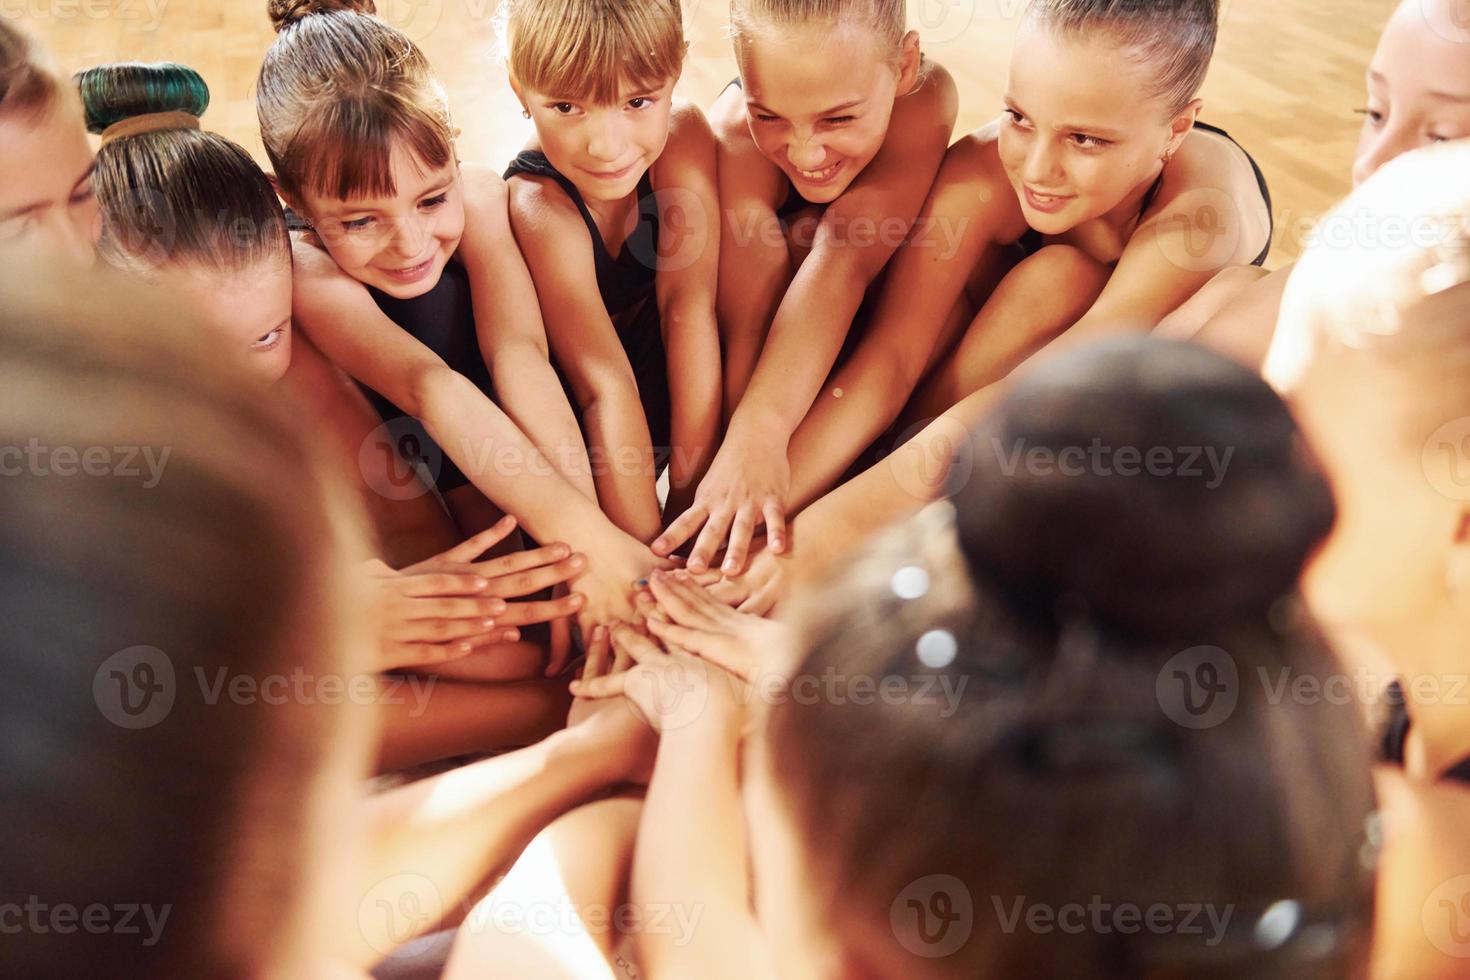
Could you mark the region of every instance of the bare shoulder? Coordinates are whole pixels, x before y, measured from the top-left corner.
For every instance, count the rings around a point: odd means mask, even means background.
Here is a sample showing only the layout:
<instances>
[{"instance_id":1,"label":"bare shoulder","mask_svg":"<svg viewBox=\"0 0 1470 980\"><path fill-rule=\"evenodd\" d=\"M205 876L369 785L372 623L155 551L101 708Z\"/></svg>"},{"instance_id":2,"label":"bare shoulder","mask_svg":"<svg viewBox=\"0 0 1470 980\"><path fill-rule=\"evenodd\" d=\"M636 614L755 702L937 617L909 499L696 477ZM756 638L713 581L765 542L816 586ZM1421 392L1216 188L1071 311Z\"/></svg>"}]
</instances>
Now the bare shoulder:
<instances>
[{"instance_id":1,"label":"bare shoulder","mask_svg":"<svg viewBox=\"0 0 1470 980\"><path fill-rule=\"evenodd\" d=\"M1009 190L1009 179L1001 162L998 150L998 123L991 123L959 138L948 148L939 176L948 182L958 182L978 188L989 188L998 192L1001 188Z\"/></svg>"},{"instance_id":2,"label":"bare shoulder","mask_svg":"<svg viewBox=\"0 0 1470 980\"><path fill-rule=\"evenodd\" d=\"M476 163L465 163L460 166L464 200L467 212L474 213L488 211L505 212L509 199L507 183L495 170L487 165Z\"/></svg>"},{"instance_id":3,"label":"bare shoulder","mask_svg":"<svg viewBox=\"0 0 1470 980\"><path fill-rule=\"evenodd\" d=\"M312 233L296 233L292 237L293 279L298 286L307 284L320 285L326 283L355 281L341 269L325 249L314 241Z\"/></svg>"},{"instance_id":4,"label":"bare shoulder","mask_svg":"<svg viewBox=\"0 0 1470 980\"><path fill-rule=\"evenodd\" d=\"M898 103L902 107L948 119L951 127L958 112L958 87L952 75L940 62L926 61L923 71L915 85Z\"/></svg>"},{"instance_id":5,"label":"bare shoulder","mask_svg":"<svg viewBox=\"0 0 1470 980\"><path fill-rule=\"evenodd\" d=\"M1161 198L1201 188L1217 189L1231 196L1244 195L1238 199L1245 200L1257 184L1255 171L1245 150L1230 138L1210 131L1196 128L1186 137L1171 164L1161 192Z\"/></svg>"},{"instance_id":6,"label":"bare shoulder","mask_svg":"<svg viewBox=\"0 0 1470 980\"><path fill-rule=\"evenodd\" d=\"M732 84L722 91L711 107L708 117L712 129L721 144L745 142L754 146L747 120L747 111L743 90L738 86Z\"/></svg>"},{"instance_id":7,"label":"bare shoulder","mask_svg":"<svg viewBox=\"0 0 1470 980\"><path fill-rule=\"evenodd\" d=\"M580 213L571 198L553 179L532 174L520 174L506 182L509 212L513 223L518 232L539 232L558 229L570 224L580 227L582 223Z\"/></svg>"},{"instance_id":8,"label":"bare shoulder","mask_svg":"<svg viewBox=\"0 0 1470 980\"><path fill-rule=\"evenodd\" d=\"M712 182L715 178L717 142L704 114L693 103L683 103L675 107L670 120L670 134L663 152L655 163L652 176L656 187L665 177L680 173L687 174L690 168L705 172Z\"/></svg>"}]
</instances>

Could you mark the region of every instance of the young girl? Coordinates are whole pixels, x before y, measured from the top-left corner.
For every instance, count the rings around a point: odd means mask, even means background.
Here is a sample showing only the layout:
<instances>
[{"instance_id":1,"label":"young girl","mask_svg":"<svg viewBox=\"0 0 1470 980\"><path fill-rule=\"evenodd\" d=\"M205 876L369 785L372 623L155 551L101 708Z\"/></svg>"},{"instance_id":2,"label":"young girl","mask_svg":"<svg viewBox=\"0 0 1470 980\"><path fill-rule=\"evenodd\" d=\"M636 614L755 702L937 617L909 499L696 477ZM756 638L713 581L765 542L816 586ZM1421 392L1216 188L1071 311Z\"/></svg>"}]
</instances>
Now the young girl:
<instances>
[{"instance_id":1,"label":"young girl","mask_svg":"<svg viewBox=\"0 0 1470 980\"><path fill-rule=\"evenodd\" d=\"M1418 147L1470 136L1470 59L1463 57L1470 30L1456 22L1455 0L1402 0L1386 25L1367 71L1367 106L1359 111L1364 116L1351 178L1356 186L1392 158ZM1257 267L1239 266L1224 270L1160 325L1162 335L1199 340L1257 367L1266 355L1291 266L1267 274Z\"/></svg>"},{"instance_id":2,"label":"young girl","mask_svg":"<svg viewBox=\"0 0 1470 980\"><path fill-rule=\"evenodd\" d=\"M385 417L407 417L420 423L389 421L401 447L425 457L463 531L479 530L493 521L479 492L509 511L537 541L566 540L590 557L577 587L588 599L580 615L585 625L631 615L630 588L658 563L646 546L618 528L598 510L584 445L550 363L532 284L508 226L506 185L494 173L456 161L446 99L420 50L404 34L371 16L371 0L273 0L270 11L279 34L260 71L256 101L263 139L281 195L309 226L297 247L293 306L297 323L328 358L373 392Z\"/></svg>"},{"instance_id":3,"label":"young girl","mask_svg":"<svg viewBox=\"0 0 1470 980\"><path fill-rule=\"evenodd\" d=\"M1470 732L1457 679L1465 673L1463 638L1470 622L1464 587L1470 544L1465 468L1465 419L1470 413L1470 196L1464 178L1470 163L1470 144L1463 140L1406 154L1380 169L1324 220L1324 236L1305 252L1291 276L1265 368L1267 378L1288 396L1335 486L1342 518L1305 580L1307 595L1321 621L1361 657L1361 669L1382 680L1372 692L1395 711L1384 748L1414 776L1470 782ZM1382 228L1407 227L1408 236L1366 236L1345 248L1331 228L1361 227L1366 218ZM1401 680L1398 698L1386 692L1391 676Z\"/></svg>"},{"instance_id":4,"label":"young girl","mask_svg":"<svg viewBox=\"0 0 1470 980\"><path fill-rule=\"evenodd\" d=\"M374 674L356 564L368 550L364 516L306 428L244 378L175 298L96 276L63 278L53 267L38 298L0 282L0 445L18 445L42 432L53 445L168 449L162 477L151 487L122 473L60 475L31 468L0 481L0 610L7 624L0 663L13 682L0 691L0 768L5 772L2 904L8 910L40 909L29 927L7 913L4 976L166 976L359 978L391 948L434 924L512 860L521 842L562 811L646 771L651 753L645 726L623 713L600 713L534 746L366 799L379 706L351 693ZM223 696L213 696L195 675L229 677Z\"/></svg>"},{"instance_id":5,"label":"young girl","mask_svg":"<svg viewBox=\"0 0 1470 980\"><path fill-rule=\"evenodd\" d=\"M93 261L94 246L99 230L97 206L91 188L93 157L83 125L80 106L72 88L60 79L37 44L14 28L8 18L0 18L0 143L7 149L0 159L0 249L8 253L47 251L70 263L86 265Z\"/></svg>"},{"instance_id":6,"label":"young girl","mask_svg":"<svg viewBox=\"0 0 1470 980\"><path fill-rule=\"evenodd\" d=\"M379 627L379 668L414 669L479 681L524 680L539 674L546 651L521 639L519 627L575 614L581 598L573 594L551 602L506 602L566 581L581 570L581 559L562 544L473 564L514 529L510 518L456 546L453 525L434 497L425 493L389 499L371 489L389 474L369 469L382 461L359 450L381 421L364 397L308 343L291 344L291 254L284 216L269 181L245 151L219 135L201 130L199 118L210 100L201 76L183 65L131 63L90 68L77 76L89 127L102 137L93 180L104 226L99 251L109 262L181 299L240 371L270 386L268 397L294 403L333 451L323 463L353 481L388 541L405 539L392 550L423 552L425 538L438 553L399 572L377 559L366 565ZM449 683L431 692L434 710L409 718L393 713L382 758L390 765L526 742L558 725L566 706L553 689ZM466 725L472 707L480 720Z\"/></svg>"},{"instance_id":7,"label":"young girl","mask_svg":"<svg viewBox=\"0 0 1470 980\"><path fill-rule=\"evenodd\" d=\"M957 110L956 88L946 69L921 57L917 32L906 30L903 0L732 0L731 15L740 77L718 100L711 115L720 143L720 206L726 217L720 260L719 310L724 351L727 433L690 506L654 544L655 552L667 554L697 534L688 567L703 570L728 536L727 571L742 569L755 526L765 522L771 548L782 549L788 492L787 444L847 344L859 307L914 221L950 140Z\"/></svg>"},{"instance_id":8,"label":"young girl","mask_svg":"<svg viewBox=\"0 0 1470 980\"><path fill-rule=\"evenodd\" d=\"M620 626L613 642L638 667L581 685L585 696L621 690L663 728L632 873L634 902L684 901L707 909L702 927L682 945L650 930L639 945L645 975L1108 978L1187 977L1347 980L1363 975L1373 914L1373 802L1364 732L1355 706L1318 699L1272 700L1255 679L1260 671L1324 680L1341 669L1294 607L1296 576L1333 520L1332 498L1284 405L1261 380L1221 357L1188 345L1143 340L1103 345L1038 368L989 420L979 435L1071 460L1083 447L1189 445L1234 453L1218 483L1181 472L979 467L956 498L875 539L795 615L793 663L766 647L756 655L787 683L750 688L682 647L700 635L652 620L670 651ZM678 624L700 595L662 572L652 579L662 609ZM1153 908L1154 923L1130 929L1117 910ZM755 735L742 746L743 705L756 696ZM1036 908L1052 916L1050 930L1034 927Z\"/></svg>"},{"instance_id":9,"label":"young girl","mask_svg":"<svg viewBox=\"0 0 1470 980\"><path fill-rule=\"evenodd\" d=\"M1249 156L1226 133L1196 122L1202 103L1197 94L1210 63L1218 26L1215 0L1113 3L1108 0L1032 0L1014 45L1003 116L950 148L913 238L897 256L875 316L872 345L839 372L791 442L792 506L802 506L830 488L911 402L910 415L930 419L1005 373L1038 346L1066 329L1065 345L1124 326L1153 327L1224 265L1264 261L1272 228L1266 182ZM946 261L935 260L942 229L961 229L960 241Z\"/></svg>"},{"instance_id":10,"label":"young girl","mask_svg":"<svg viewBox=\"0 0 1470 980\"><path fill-rule=\"evenodd\" d=\"M715 140L700 110L692 105L674 105L672 97L687 48L678 0L652 0L610 5L600 0L515 0L504 7L510 81L538 135L504 173L511 187L511 222L537 286L552 352L582 418L591 452L605 459L597 468L600 502L615 523L643 541L651 541L662 527L653 479L668 453L671 515L681 513L710 459L719 430L721 384L715 306L719 235Z\"/></svg>"}]
</instances>

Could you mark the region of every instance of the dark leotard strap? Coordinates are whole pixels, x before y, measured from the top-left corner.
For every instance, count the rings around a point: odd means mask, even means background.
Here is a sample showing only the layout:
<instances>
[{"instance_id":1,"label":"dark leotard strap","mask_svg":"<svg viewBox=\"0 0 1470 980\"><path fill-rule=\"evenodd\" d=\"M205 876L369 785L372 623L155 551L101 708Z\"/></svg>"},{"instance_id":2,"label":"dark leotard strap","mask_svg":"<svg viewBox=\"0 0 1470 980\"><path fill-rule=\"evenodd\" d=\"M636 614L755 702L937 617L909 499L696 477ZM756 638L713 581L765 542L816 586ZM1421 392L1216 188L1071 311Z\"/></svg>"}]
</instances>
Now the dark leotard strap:
<instances>
[{"instance_id":1,"label":"dark leotard strap","mask_svg":"<svg viewBox=\"0 0 1470 980\"><path fill-rule=\"evenodd\" d=\"M627 238L616 259L608 251L600 230L575 184L555 168L541 151L523 151L511 162L504 175L507 180L520 174L552 179L577 207L591 238L597 282L604 307L617 324L619 340L633 370L655 452L669 445L671 437L671 408L666 355L655 292L659 227L657 200L647 173L638 184L639 217L637 226ZM658 458L666 462L666 453Z\"/></svg>"}]
</instances>

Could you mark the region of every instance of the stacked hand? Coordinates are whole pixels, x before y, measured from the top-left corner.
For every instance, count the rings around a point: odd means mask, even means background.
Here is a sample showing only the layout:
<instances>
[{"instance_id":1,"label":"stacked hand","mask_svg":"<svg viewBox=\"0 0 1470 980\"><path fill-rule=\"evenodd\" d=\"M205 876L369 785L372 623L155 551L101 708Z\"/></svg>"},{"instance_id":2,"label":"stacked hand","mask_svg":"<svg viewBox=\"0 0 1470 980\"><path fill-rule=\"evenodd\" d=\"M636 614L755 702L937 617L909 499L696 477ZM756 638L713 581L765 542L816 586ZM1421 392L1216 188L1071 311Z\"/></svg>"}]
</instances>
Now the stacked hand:
<instances>
[{"instance_id":1,"label":"stacked hand","mask_svg":"<svg viewBox=\"0 0 1470 980\"><path fill-rule=\"evenodd\" d=\"M780 623L732 608L715 594L716 586L707 588L688 572L655 573L650 580L650 592L641 594L649 632L671 649L679 649L709 661L748 683L755 681L762 672L772 666L778 656L789 651L791 640L789 628Z\"/></svg>"},{"instance_id":2,"label":"stacked hand","mask_svg":"<svg viewBox=\"0 0 1470 980\"><path fill-rule=\"evenodd\" d=\"M582 572L587 560L561 543L483 561L474 560L514 531L515 519L508 516L489 529L432 558L396 572L377 559L366 563L374 594L373 604L380 623L378 669L430 666L463 657L487 645L519 640L519 626L552 621L575 615L585 604L582 596L572 592L549 601L507 602L567 582Z\"/></svg>"}]
</instances>

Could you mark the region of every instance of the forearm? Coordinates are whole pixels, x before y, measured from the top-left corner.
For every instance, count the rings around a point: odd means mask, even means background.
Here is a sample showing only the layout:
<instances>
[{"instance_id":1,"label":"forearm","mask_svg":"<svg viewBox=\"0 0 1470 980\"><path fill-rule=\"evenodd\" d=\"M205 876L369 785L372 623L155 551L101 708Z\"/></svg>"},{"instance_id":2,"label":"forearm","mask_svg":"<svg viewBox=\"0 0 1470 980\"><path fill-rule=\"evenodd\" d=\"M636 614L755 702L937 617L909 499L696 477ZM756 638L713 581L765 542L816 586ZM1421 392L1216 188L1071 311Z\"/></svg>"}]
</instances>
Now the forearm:
<instances>
[{"instance_id":1,"label":"forearm","mask_svg":"<svg viewBox=\"0 0 1470 980\"><path fill-rule=\"evenodd\" d=\"M820 249L810 254L779 307L751 382L731 421L731 429L744 429L781 444L783 449L812 404L834 363L869 283L851 261L843 262L830 249Z\"/></svg>"},{"instance_id":2,"label":"forearm","mask_svg":"<svg viewBox=\"0 0 1470 980\"><path fill-rule=\"evenodd\" d=\"M760 931L749 910L745 834L737 775L740 715L729 707L712 705L693 724L663 734L640 825L631 882L633 903L639 908L683 906L696 924L690 936L675 936L657 929L639 934L640 963L649 978L726 977L743 979L765 975Z\"/></svg>"},{"instance_id":3,"label":"forearm","mask_svg":"<svg viewBox=\"0 0 1470 980\"><path fill-rule=\"evenodd\" d=\"M558 472L590 500L596 501L596 493L585 444L575 416L560 381L545 352L528 343L507 343L496 350L491 366L495 388L500 402L506 412L533 444L549 457Z\"/></svg>"},{"instance_id":4,"label":"forearm","mask_svg":"<svg viewBox=\"0 0 1470 980\"><path fill-rule=\"evenodd\" d=\"M424 914L435 910L421 900L429 898L448 915L480 886L507 870L527 843L543 828L561 814L594 797L621 777L605 747L579 731L563 731L527 748L489 759L370 798L364 803L369 846L365 863L359 868L359 897L396 904L414 894ZM363 940L356 960L366 966L380 958L382 951L410 937L389 930L394 916L359 916L356 902L349 911L358 921L352 932ZM382 892L400 880L403 889L390 895ZM426 918L420 923L426 928L435 924Z\"/></svg>"},{"instance_id":5,"label":"forearm","mask_svg":"<svg viewBox=\"0 0 1470 980\"><path fill-rule=\"evenodd\" d=\"M443 451L490 500L514 516L537 541L566 541L576 548L584 537L610 527L597 506L560 475L555 468L500 409L463 376L446 368L418 378L414 412Z\"/></svg>"},{"instance_id":6,"label":"forearm","mask_svg":"<svg viewBox=\"0 0 1470 980\"><path fill-rule=\"evenodd\" d=\"M670 314L665 315L671 415L671 442L669 468L671 496L679 492L691 492L707 469L717 447L722 408L722 385L719 342L712 302L698 303L672 303Z\"/></svg>"},{"instance_id":7,"label":"forearm","mask_svg":"<svg viewBox=\"0 0 1470 980\"><path fill-rule=\"evenodd\" d=\"M583 420L587 431L598 497L602 509L612 523L640 541L647 543L657 536L661 528L655 485L655 471L649 430L636 389L631 383L610 385L583 405Z\"/></svg>"},{"instance_id":8,"label":"forearm","mask_svg":"<svg viewBox=\"0 0 1470 980\"><path fill-rule=\"evenodd\" d=\"M775 245L761 241L722 247L717 310L723 347L724 419L732 418L742 399L755 370L772 322L795 273L779 224L772 214L770 220L774 228ZM726 234L735 234L731 227Z\"/></svg>"}]
</instances>

